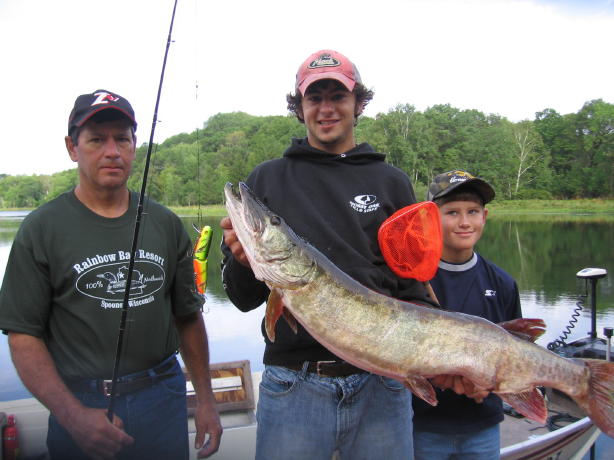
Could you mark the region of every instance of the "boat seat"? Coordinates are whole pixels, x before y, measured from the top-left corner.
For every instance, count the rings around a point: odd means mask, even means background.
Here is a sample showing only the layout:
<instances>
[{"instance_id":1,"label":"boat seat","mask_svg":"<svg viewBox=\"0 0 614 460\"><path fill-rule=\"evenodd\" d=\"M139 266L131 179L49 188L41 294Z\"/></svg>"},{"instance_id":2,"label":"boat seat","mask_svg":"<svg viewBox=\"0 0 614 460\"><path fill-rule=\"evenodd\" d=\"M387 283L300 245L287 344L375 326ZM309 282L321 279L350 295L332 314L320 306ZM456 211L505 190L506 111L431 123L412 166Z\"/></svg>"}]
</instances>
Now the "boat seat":
<instances>
[{"instance_id":1,"label":"boat seat","mask_svg":"<svg viewBox=\"0 0 614 460\"><path fill-rule=\"evenodd\" d=\"M249 360L216 363L210 364L210 372L213 390L218 410L220 414L233 411L253 411L255 407L254 392L253 387L251 370ZM188 372L184 370L186 376L187 386L187 392L188 414L193 415L196 405L196 395Z\"/></svg>"}]
</instances>

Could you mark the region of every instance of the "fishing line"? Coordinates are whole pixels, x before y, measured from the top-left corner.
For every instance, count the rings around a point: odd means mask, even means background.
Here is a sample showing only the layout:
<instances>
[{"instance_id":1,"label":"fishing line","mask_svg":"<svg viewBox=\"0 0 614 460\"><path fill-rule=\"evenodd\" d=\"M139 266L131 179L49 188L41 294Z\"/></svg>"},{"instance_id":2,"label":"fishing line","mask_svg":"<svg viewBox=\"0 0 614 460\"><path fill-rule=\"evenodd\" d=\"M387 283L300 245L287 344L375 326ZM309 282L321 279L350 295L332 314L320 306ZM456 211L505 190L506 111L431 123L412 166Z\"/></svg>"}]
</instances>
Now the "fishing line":
<instances>
[{"instance_id":1,"label":"fishing line","mask_svg":"<svg viewBox=\"0 0 614 460\"><path fill-rule=\"evenodd\" d=\"M201 158L201 150L199 132L200 120L198 119L199 107L198 95L199 85L198 79L199 71L198 65L199 61L198 56L198 38L195 38L194 43L195 43L194 50L195 55L194 58L194 70L196 78L195 81L195 117L197 121L196 130L197 158L197 198L198 202L197 221L197 226L196 230L199 234L203 224L202 218L203 219L201 207L202 197L201 168L200 160ZM195 25L198 19L198 3L195 2L194 19ZM194 27L194 32L197 33L197 27Z\"/></svg>"},{"instance_id":2,"label":"fishing line","mask_svg":"<svg viewBox=\"0 0 614 460\"><path fill-rule=\"evenodd\" d=\"M198 97L199 86L198 79L199 72L198 63L198 39L194 39L194 60L195 84L194 88L195 94L195 104L193 116L195 120L199 120L196 124L196 171L198 211L197 214L197 224L191 223L197 235L192 249L194 281L195 281L195 291L206 303L206 296L208 257L212 241L213 232L211 226L204 224L202 208L202 191L201 156L200 127ZM194 32L197 34L198 8L196 3L193 18L194 16ZM205 314L209 311L203 311Z\"/></svg>"},{"instance_id":3,"label":"fishing line","mask_svg":"<svg viewBox=\"0 0 614 460\"><path fill-rule=\"evenodd\" d=\"M175 0L171 19L157 94L145 163L135 222L131 252L122 307L122 312L118 334L116 352L110 394L110 398L107 415L110 422L113 418L114 408L120 362L128 312L130 291L135 258L139 239L139 232L142 215L149 168L158 111L168 54L171 42L172 32L177 3L178 0Z\"/></svg>"},{"instance_id":4,"label":"fishing line","mask_svg":"<svg viewBox=\"0 0 614 460\"><path fill-rule=\"evenodd\" d=\"M201 152L200 145L199 132L199 128L197 125L196 130L197 158L197 198L198 202L197 221L197 227L196 229L198 233L203 224L202 219L203 219L201 207L202 197L201 171L200 158ZM198 103L198 97L197 93L198 91L198 82L196 82L196 99Z\"/></svg>"}]
</instances>

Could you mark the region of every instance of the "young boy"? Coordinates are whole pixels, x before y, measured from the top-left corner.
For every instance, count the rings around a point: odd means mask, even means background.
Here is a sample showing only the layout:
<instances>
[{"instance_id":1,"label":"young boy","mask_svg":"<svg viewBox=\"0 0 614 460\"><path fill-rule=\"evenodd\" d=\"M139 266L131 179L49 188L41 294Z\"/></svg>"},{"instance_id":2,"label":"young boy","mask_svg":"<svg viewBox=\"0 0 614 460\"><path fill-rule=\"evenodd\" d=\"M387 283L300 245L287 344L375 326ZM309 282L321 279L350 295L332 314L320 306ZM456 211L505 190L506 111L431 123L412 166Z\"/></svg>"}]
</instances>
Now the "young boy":
<instances>
[{"instance_id":1,"label":"young boy","mask_svg":"<svg viewBox=\"0 0 614 460\"><path fill-rule=\"evenodd\" d=\"M517 284L511 276L497 266L481 257L474 249L483 232L488 211L484 206L494 198L495 192L489 184L465 171L456 170L437 175L429 187L426 200L434 201L440 209L443 240L443 249L438 271L431 283L439 302L451 310L482 317L497 323L522 317ZM432 407L418 398L413 398L414 413L414 447L416 460L459 459L483 460L498 459L500 448L499 424L503 419L502 402L498 396L475 388L462 377L439 376L432 380L435 385L449 390L437 390L438 406Z\"/></svg>"}]
</instances>

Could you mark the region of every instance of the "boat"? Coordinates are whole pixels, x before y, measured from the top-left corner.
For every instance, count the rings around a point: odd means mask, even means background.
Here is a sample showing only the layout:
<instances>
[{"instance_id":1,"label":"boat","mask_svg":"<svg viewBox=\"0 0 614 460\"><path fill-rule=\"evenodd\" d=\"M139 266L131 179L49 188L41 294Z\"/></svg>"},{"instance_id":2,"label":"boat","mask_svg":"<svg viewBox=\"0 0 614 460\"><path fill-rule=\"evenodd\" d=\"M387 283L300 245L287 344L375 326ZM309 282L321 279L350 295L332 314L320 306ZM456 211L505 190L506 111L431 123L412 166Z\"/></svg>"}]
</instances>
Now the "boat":
<instances>
[{"instance_id":1,"label":"boat","mask_svg":"<svg viewBox=\"0 0 614 460\"><path fill-rule=\"evenodd\" d=\"M594 443L600 432L566 395L549 390L546 395L549 408L548 424L544 425L513 414L506 414L501 427L502 446L501 460L573 459L581 459ZM224 431L219 451L210 458L218 460L232 460L253 459L255 450L257 425L255 411L261 372L249 373L249 361L229 362L212 365L212 380ZM46 439L48 410L33 398L0 402L0 426L6 425L7 414L14 414L17 422L21 460L47 460ZM189 434L191 446L194 442L195 428L191 408L194 395L188 382ZM196 459L197 450L191 449L190 459Z\"/></svg>"},{"instance_id":2,"label":"boat","mask_svg":"<svg viewBox=\"0 0 614 460\"><path fill-rule=\"evenodd\" d=\"M517 414L511 407L506 406L505 418L501 426L501 460L579 460L591 449L601 432L570 398L556 390L544 389L549 412L547 424L540 424ZM217 460L240 460L253 458L256 444L256 410L261 372L252 372L249 360L211 364L210 368L213 388L224 431L219 451L209 458ZM8 415L15 415L19 435L20 459L29 460L48 460L46 441L48 410L32 397L18 400L0 402L0 428L6 426ZM548 348L566 357L589 357L612 360L610 353L611 328L604 329L607 340L598 338L594 327L589 337L568 343L561 339ZM580 270L577 276L592 282L593 316L596 310L595 297L597 280L607 275L604 269L590 269ZM195 407L195 394L186 372L190 446L194 444L195 427L192 415ZM191 448L190 459L196 459L197 451ZM0 460L4 460L0 451Z\"/></svg>"}]
</instances>

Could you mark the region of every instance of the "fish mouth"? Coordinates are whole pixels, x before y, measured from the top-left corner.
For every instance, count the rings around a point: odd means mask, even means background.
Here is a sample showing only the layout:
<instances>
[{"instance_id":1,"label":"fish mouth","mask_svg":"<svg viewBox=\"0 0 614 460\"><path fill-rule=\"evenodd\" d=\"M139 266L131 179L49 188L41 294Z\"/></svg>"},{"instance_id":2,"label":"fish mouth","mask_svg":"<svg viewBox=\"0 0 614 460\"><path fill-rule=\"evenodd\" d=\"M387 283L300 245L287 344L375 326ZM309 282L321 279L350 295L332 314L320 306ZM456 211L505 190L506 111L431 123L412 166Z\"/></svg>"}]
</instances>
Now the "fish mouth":
<instances>
[{"instance_id":1,"label":"fish mouth","mask_svg":"<svg viewBox=\"0 0 614 460\"><path fill-rule=\"evenodd\" d=\"M241 223L255 235L262 235L265 230L267 215L266 209L245 183L240 181L237 188L231 183L226 183L224 190L226 201L226 206L232 221L236 226L236 220L240 219Z\"/></svg>"},{"instance_id":2,"label":"fish mouth","mask_svg":"<svg viewBox=\"0 0 614 460\"><path fill-rule=\"evenodd\" d=\"M226 203L230 202L231 203L234 201L242 202L242 198L240 193L231 182L227 182L224 187L224 191L225 199Z\"/></svg>"}]
</instances>

